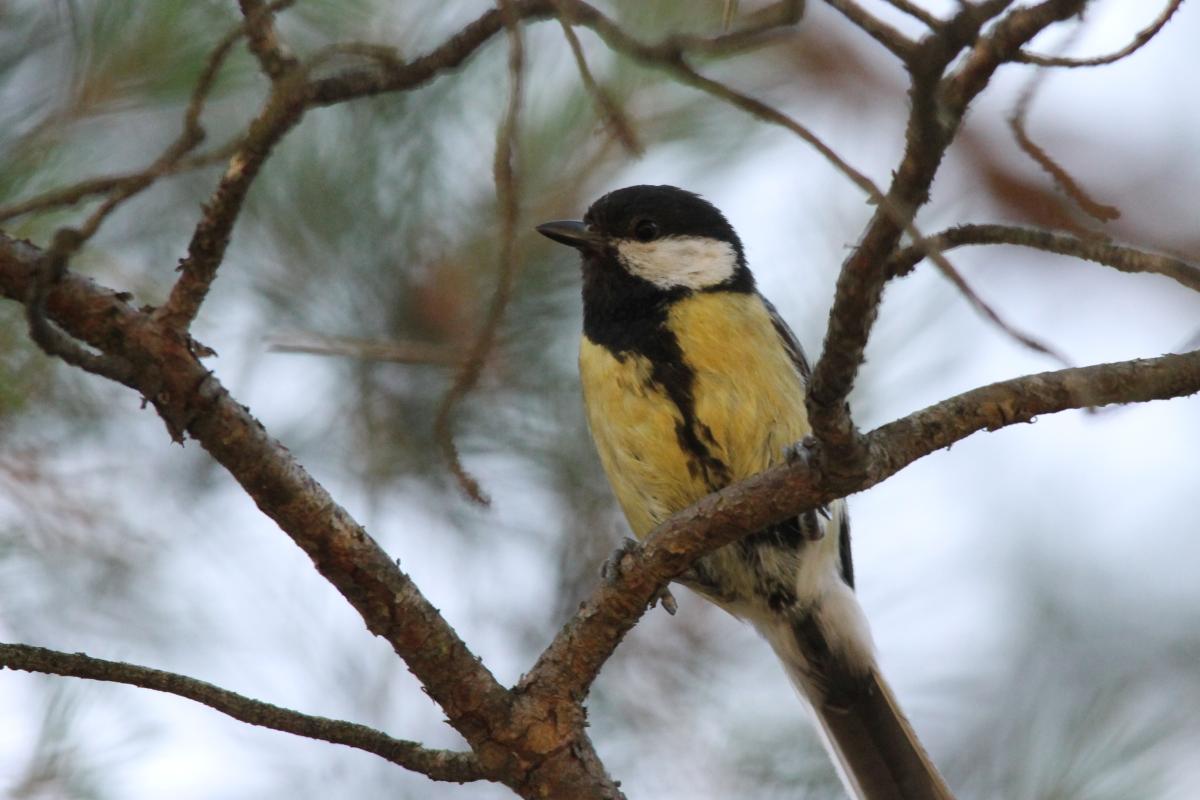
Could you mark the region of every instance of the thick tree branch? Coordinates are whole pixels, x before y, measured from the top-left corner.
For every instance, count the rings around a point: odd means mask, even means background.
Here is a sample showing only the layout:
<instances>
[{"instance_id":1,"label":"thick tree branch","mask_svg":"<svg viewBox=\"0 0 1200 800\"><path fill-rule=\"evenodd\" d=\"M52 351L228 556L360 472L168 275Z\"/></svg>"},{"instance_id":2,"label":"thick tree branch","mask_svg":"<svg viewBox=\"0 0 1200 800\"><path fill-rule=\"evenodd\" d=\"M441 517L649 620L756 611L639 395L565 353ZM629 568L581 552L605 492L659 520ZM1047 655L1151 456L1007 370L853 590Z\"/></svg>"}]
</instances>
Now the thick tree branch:
<instances>
[{"instance_id":1,"label":"thick tree branch","mask_svg":"<svg viewBox=\"0 0 1200 800\"><path fill-rule=\"evenodd\" d=\"M343 745L375 754L402 767L421 773L434 780L464 783L481 779L483 775L474 754L428 749L415 742L396 739L365 725L305 714L244 696L191 677L138 665L95 658L81 653L66 653L23 644L0 643L0 668L42 673L127 684L183 697L205 705L242 722L305 737Z\"/></svg>"},{"instance_id":2,"label":"thick tree branch","mask_svg":"<svg viewBox=\"0 0 1200 800\"><path fill-rule=\"evenodd\" d=\"M777 467L727 488L672 516L649 535L641 552L632 554L618 577L597 587L522 681L521 688L531 692L547 691L581 699L615 647L641 616L658 589L687 569L700 556L749 534L879 483L919 459L982 430L993 431L1060 411L1187 396L1200 392L1200 350L1187 353L1047 372L1003 381L962 393L876 429L862 437L866 459L861 473L852 477L820 471L820 459L808 459Z\"/></svg>"},{"instance_id":3,"label":"thick tree branch","mask_svg":"<svg viewBox=\"0 0 1200 800\"><path fill-rule=\"evenodd\" d=\"M965 392L880 427L867 435L867 444L872 454L870 480L863 488L876 484L918 459L980 431L995 431L1015 424L1032 422L1036 417L1073 409L1092 409L1114 404L1136 403L1189 396L1200 392L1200 350L1192 352L1051 371L999 382Z\"/></svg>"},{"instance_id":4,"label":"thick tree branch","mask_svg":"<svg viewBox=\"0 0 1200 800\"><path fill-rule=\"evenodd\" d=\"M85 278L67 272L46 297L46 316L76 339L127 360L134 370L129 383L152 405L177 438L188 433L233 476L252 499L312 560L316 568L356 609L371 632L387 640L476 753L483 773L528 797L563 796L621 797L616 785L606 774L584 730L582 709L542 697L515 697L500 685L411 580L352 517L295 460L195 357L186 335L127 303L127 296L104 288ZM31 289L44 254L37 247L0 235L0 294L22 303Z\"/></svg>"},{"instance_id":5,"label":"thick tree branch","mask_svg":"<svg viewBox=\"0 0 1200 800\"><path fill-rule=\"evenodd\" d=\"M970 101L986 86L995 70L1045 27L1080 10L1083 0L1051 0L1029 8L1019 8L1006 15L981 39L981 27L1008 5L1007 1L966 5L938 32L924 40L909 65L912 76L912 102L904 154L886 196L877 209L858 244L841 268L821 354L814 367L808 398L808 412L814 434L825 446L826 467L851 475L863 469L864 443L850 416L847 401L857 375L888 276L884 267L916 212L928 199L930 187ZM973 41L974 45L960 68L944 80L939 77L955 56Z\"/></svg>"},{"instance_id":6,"label":"thick tree branch","mask_svg":"<svg viewBox=\"0 0 1200 800\"><path fill-rule=\"evenodd\" d=\"M369 630L389 641L469 741L485 735L476 718L485 706L505 703L503 689L396 564L260 424L189 351L186 341L126 302L123 296L69 273L47 295L47 314L72 336L106 352L116 352L133 364L132 383L177 434L187 431L227 469L258 505L311 557L319 572L337 587L362 616ZM41 251L0 235L0 293L21 302L32 284Z\"/></svg>"}]
</instances>

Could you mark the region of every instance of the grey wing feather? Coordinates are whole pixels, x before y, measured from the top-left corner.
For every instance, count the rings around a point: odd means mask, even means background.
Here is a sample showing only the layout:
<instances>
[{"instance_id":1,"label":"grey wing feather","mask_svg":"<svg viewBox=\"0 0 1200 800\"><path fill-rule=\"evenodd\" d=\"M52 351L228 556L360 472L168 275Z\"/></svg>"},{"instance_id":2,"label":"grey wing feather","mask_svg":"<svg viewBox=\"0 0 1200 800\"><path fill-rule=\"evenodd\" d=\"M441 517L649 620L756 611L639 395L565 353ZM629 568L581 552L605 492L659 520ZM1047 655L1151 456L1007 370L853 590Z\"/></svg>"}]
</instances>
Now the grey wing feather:
<instances>
[{"instance_id":1,"label":"grey wing feather","mask_svg":"<svg viewBox=\"0 0 1200 800\"><path fill-rule=\"evenodd\" d=\"M768 299L762 298L763 303L769 314L773 325L792 361L807 387L811 377L811 369L802 347L794 334L773 305Z\"/></svg>"},{"instance_id":2,"label":"grey wing feather","mask_svg":"<svg viewBox=\"0 0 1200 800\"><path fill-rule=\"evenodd\" d=\"M802 347L794 334L773 305L765 298L761 299L769 314L774 328L807 388L811 378L811 369ZM848 515L844 509L838 532L842 576L844 581L850 588L854 589L854 575L850 547L850 529ZM820 533L813 535L810 531L823 529L816 517L817 513L829 520L830 515L827 507L823 507L814 512L810 512L799 520L801 532L809 532L806 538L815 539L820 538Z\"/></svg>"}]
</instances>

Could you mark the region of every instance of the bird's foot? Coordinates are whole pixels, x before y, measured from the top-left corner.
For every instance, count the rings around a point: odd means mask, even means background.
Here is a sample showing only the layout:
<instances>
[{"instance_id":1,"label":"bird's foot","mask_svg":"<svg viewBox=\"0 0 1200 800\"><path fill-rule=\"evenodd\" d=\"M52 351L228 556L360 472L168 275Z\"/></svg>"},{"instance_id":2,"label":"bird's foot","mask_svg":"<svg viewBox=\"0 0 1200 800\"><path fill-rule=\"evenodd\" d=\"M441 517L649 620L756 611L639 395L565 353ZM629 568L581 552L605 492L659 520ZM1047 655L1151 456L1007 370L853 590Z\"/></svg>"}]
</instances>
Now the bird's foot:
<instances>
[{"instance_id":1,"label":"bird's foot","mask_svg":"<svg viewBox=\"0 0 1200 800\"><path fill-rule=\"evenodd\" d=\"M619 577L627 566L626 559L631 559L633 555L641 551L642 547L640 543L634 539L626 537L621 544L605 561L601 570L601 575L603 579L611 583ZM668 586L663 586L650 598L649 606L654 607L660 603L664 609L671 615L675 614L678 608L677 603Z\"/></svg>"},{"instance_id":2,"label":"bird's foot","mask_svg":"<svg viewBox=\"0 0 1200 800\"><path fill-rule=\"evenodd\" d=\"M814 452L817 446L816 439L811 435L807 435L799 441L783 446L783 456L785 461L790 464L800 462L806 464L810 463Z\"/></svg>"},{"instance_id":3,"label":"bird's foot","mask_svg":"<svg viewBox=\"0 0 1200 800\"><path fill-rule=\"evenodd\" d=\"M825 534L825 525L818 519L818 515L825 520L830 520L830 512L828 506L821 506L816 509L802 514L798 520L801 532L805 539L815 541L822 539ZM809 464L817 441L810 435L799 441L784 447L783 454L785 461L790 464L798 463Z\"/></svg>"}]
</instances>

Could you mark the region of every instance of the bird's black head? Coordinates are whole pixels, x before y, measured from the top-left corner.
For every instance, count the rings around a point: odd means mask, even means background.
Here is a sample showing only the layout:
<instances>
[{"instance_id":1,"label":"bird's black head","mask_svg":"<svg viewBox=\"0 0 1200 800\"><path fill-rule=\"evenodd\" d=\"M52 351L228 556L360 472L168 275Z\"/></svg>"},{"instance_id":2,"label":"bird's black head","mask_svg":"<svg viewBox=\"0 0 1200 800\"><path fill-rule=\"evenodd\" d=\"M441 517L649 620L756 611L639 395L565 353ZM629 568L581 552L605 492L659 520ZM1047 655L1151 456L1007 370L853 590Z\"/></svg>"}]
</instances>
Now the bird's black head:
<instances>
[{"instance_id":1,"label":"bird's black head","mask_svg":"<svg viewBox=\"0 0 1200 800\"><path fill-rule=\"evenodd\" d=\"M746 266L742 245L731 225L717 208L696 194L671 186L638 185L613 191L594 202L581 221L555 221L538 226L538 231L552 239L580 250L584 263L585 283L591 279L640 284L671 294L720 289L751 290L754 282Z\"/></svg>"},{"instance_id":2,"label":"bird's black head","mask_svg":"<svg viewBox=\"0 0 1200 800\"><path fill-rule=\"evenodd\" d=\"M754 280L746 265L740 240L721 212L698 195L672 186L639 185L613 191L594 202L581 221L559 221L542 224L536 229L553 240L578 249L582 255L584 332L591 341L605 345L617 353L663 346L662 330L671 303L692 293L717 291L754 292Z\"/></svg>"}]
</instances>

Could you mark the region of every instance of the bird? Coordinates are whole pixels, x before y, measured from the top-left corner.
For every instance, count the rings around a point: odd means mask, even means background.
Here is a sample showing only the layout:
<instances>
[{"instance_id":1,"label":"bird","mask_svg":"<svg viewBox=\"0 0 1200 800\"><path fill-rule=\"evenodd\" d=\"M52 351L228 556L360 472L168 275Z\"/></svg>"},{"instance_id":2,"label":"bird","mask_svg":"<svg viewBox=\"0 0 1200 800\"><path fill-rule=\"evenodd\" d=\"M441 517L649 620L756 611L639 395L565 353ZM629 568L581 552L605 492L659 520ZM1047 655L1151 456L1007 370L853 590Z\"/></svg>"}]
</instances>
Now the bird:
<instances>
[{"instance_id":1,"label":"bird","mask_svg":"<svg viewBox=\"0 0 1200 800\"><path fill-rule=\"evenodd\" d=\"M668 185L635 185L613 191L594 201L581 220L555 220L535 227L543 236L577 250L581 257L583 318L579 369L588 427L606 476L634 534L641 540L661 522L707 495L794 457L796 445L810 433L805 401L811 370L798 340L770 302L758 290L739 237L721 211L697 194ZM794 686L815 712L819 733L850 796L864 800L943 800L952 796L879 671L867 621L855 596L848 511L843 500L753 534L701 557L677 581L757 629L774 650Z\"/></svg>"}]
</instances>

